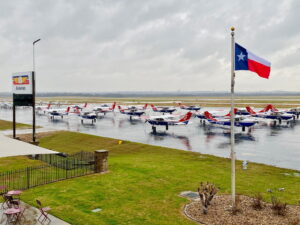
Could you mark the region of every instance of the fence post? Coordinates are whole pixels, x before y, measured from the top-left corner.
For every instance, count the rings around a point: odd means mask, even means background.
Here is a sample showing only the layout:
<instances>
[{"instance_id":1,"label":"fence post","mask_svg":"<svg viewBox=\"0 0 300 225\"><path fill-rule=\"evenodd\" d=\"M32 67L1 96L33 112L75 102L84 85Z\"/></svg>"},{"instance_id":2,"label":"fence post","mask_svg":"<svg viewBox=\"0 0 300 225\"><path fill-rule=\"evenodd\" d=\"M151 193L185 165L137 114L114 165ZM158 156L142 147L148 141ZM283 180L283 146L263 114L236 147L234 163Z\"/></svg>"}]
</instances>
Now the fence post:
<instances>
[{"instance_id":1,"label":"fence post","mask_svg":"<svg viewBox=\"0 0 300 225\"><path fill-rule=\"evenodd\" d=\"M31 188L30 187L30 167L27 167L27 189Z\"/></svg>"},{"instance_id":2,"label":"fence post","mask_svg":"<svg viewBox=\"0 0 300 225\"><path fill-rule=\"evenodd\" d=\"M67 161L69 160L65 159L65 164L66 176L66 180L68 177L68 162Z\"/></svg>"},{"instance_id":3,"label":"fence post","mask_svg":"<svg viewBox=\"0 0 300 225\"><path fill-rule=\"evenodd\" d=\"M106 150L96 150L95 153L95 167L94 169L95 173L102 173L107 172L108 168L108 151Z\"/></svg>"}]
</instances>

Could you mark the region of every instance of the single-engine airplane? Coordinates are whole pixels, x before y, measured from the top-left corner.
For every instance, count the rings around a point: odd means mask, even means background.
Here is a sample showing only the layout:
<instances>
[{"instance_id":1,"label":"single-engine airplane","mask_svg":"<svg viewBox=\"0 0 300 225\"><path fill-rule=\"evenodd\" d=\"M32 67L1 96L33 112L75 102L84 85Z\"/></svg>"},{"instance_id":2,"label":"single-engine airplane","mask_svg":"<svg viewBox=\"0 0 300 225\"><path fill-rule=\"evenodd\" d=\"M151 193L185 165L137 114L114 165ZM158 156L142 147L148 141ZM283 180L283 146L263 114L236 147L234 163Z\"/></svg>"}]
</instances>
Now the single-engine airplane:
<instances>
[{"instance_id":1,"label":"single-engine airplane","mask_svg":"<svg viewBox=\"0 0 300 225\"><path fill-rule=\"evenodd\" d=\"M46 111L48 114L51 120L54 120L56 116L57 117L60 117L62 120L64 116L68 115L70 111L70 107L67 107L67 109L62 108L56 109L49 109Z\"/></svg>"},{"instance_id":2,"label":"single-engine airplane","mask_svg":"<svg viewBox=\"0 0 300 225\"><path fill-rule=\"evenodd\" d=\"M188 124L191 117L193 115L192 112L189 112L186 114L181 118L178 118L178 115L177 117L172 115L153 116L145 121L152 125L152 129L153 133L156 133L156 126L165 126L167 131L169 127L169 126L182 125L186 125Z\"/></svg>"},{"instance_id":3,"label":"single-engine airplane","mask_svg":"<svg viewBox=\"0 0 300 225\"><path fill-rule=\"evenodd\" d=\"M145 112L146 111L142 111L137 109L122 109L120 105L119 104L118 108L121 114L129 115L130 116L130 120L132 120L134 116L141 117L141 114L142 116Z\"/></svg>"},{"instance_id":4,"label":"single-engine airplane","mask_svg":"<svg viewBox=\"0 0 300 225\"><path fill-rule=\"evenodd\" d=\"M97 114L101 113L105 115L106 113L113 112L115 108L116 104L116 102L114 102L111 106L107 104L102 104L99 106L97 106L93 108L93 111Z\"/></svg>"},{"instance_id":5,"label":"single-engine airplane","mask_svg":"<svg viewBox=\"0 0 300 225\"><path fill-rule=\"evenodd\" d=\"M218 120L211 115L208 111L205 111L204 114L206 118L206 119L210 124L214 125L218 125L225 128L230 128L231 124L230 113L225 116L229 117L230 118L225 118ZM235 116L235 121L234 126L238 127L242 127L242 129L244 132L246 127L250 127L254 126L257 122L253 120L245 119L244 118L239 116Z\"/></svg>"},{"instance_id":6,"label":"single-engine airplane","mask_svg":"<svg viewBox=\"0 0 300 225\"><path fill-rule=\"evenodd\" d=\"M181 103L178 103L179 107L182 109L192 111L198 111L202 108L201 107L193 105L187 106Z\"/></svg>"},{"instance_id":7,"label":"single-engine airplane","mask_svg":"<svg viewBox=\"0 0 300 225\"><path fill-rule=\"evenodd\" d=\"M155 107L154 104L151 104L151 106L154 112L160 112L164 114L164 113L168 113L172 114L176 109L175 108L165 107Z\"/></svg>"},{"instance_id":8,"label":"single-engine airplane","mask_svg":"<svg viewBox=\"0 0 300 225\"><path fill-rule=\"evenodd\" d=\"M36 106L35 108L35 112L40 115L43 114L44 114L50 109L51 105L50 102L47 106L43 105L45 106Z\"/></svg>"},{"instance_id":9,"label":"single-engine airplane","mask_svg":"<svg viewBox=\"0 0 300 225\"><path fill-rule=\"evenodd\" d=\"M282 122L282 120L287 121L288 124L290 120L294 119L294 115L286 113L277 109L272 105L267 105L266 107L258 112L256 112L249 106L246 107L246 109L250 114L251 116L264 119L269 119L274 120L274 125L276 125L276 122L277 120L280 125Z\"/></svg>"}]
</instances>

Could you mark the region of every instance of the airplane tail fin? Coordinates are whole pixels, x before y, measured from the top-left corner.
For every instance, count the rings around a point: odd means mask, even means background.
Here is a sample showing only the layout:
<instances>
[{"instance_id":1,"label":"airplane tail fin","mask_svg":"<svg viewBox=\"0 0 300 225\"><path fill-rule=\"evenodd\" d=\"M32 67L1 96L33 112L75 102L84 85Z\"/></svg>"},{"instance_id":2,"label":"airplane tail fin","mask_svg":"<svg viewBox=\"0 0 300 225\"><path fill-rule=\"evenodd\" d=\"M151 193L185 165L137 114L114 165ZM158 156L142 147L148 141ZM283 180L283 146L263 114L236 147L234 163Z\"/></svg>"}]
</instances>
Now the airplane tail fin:
<instances>
[{"instance_id":1,"label":"airplane tail fin","mask_svg":"<svg viewBox=\"0 0 300 225\"><path fill-rule=\"evenodd\" d=\"M86 102L83 107L84 108L86 108L88 103Z\"/></svg>"},{"instance_id":2,"label":"airplane tail fin","mask_svg":"<svg viewBox=\"0 0 300 225\"><path fill-rule=\"evenodd\" d=\"M75 112L76 114L80 114L80 111L78 107L75 108L76 111Z\"/></svg>"},{"instance_id":3,"label":"airplane tail fin","mask_svg":"<svg viewBox=\"0 0 300 225\"><path fill-rule=\"evenodd\" d=\"M66 112L67 113L69 113L70 109L70 107L67 107Z\"/></svg>"},{"instance_id":4,"label":"airplane tail fin","mask_svg":"<svg viewBox=\"0 0 300 225\"><path fill-rule=\"evenodd\" d=\"M113 112L116 106L116 102L114 102L111 108L112 111L113 109Z\"/></svg>"},{"instance_id":5,"label":"airplane tail fin","mask_svg":"<svg viewBox=\"0 0 300 225\"><path fill-rule=\"evenodd\" d=\"M50 109L51 103L48 104L46 109Z\"/></svg>"},{"instance_id":6,"label":"airplane tail fin","mask_svg":"<svg viewBox=\"0 0 300 225\"><path fill-rule=\"evenodd\" d=\"M124 112L124 110L120 107L122 106L118 105L118 108L120 112Z\"/></svg>"},{"instance_id":7,"label":"airplane tail fin","mask_svg":"<svg viewBox=\"0 0 300 225\"><path fill-rule=\"evenodd\" d=\"M193 115L192 112L188 112L185 116L181 118L178 122L184 122L189 121L192 115Z\"/></svg>"},{"instance_id":8,"label":"airplane tail fin","mask_svg":"<svg viewBox=\"0 0 300 225\"><path fill-rule=\"evenodd\" d=\"M270 110L274 112L279 110L277 109L271 104L270 104L268 105L263 109L260 111L258 112L268 112Z\"/></svg>"},{"instance_id":9,"label":"airplane tail fin","mask_svg":"<svg viewBox=\"0 0 300 225\"><path fill-rule=\"evenodd\" d=\"M247 112L248 112L252 115L256 115L256 111L255 113L252 108L250 106L246 106L246 108Z\"/></svg>"},{"instance_id":10,"label":"airplane tail fin","mask_svg":"<svg viewBox=\"0 0 300 225\"><path fill-rule=\"evenodd\" d=\"M153 111L157 111L157 108L153 105L155 104L151 104L151 106L153 110Z\"/></svg>"},{"instance_id":11,"label":"airplane tail fin","mask_svg":"<svg viewBox=\"0 0 300 225\"><path fill-rule=\"evenodd\" d=\"M231 116L231 112L230 112L224 116L229 117ZM236 114L238 110L237 108L234 108L234 114Z\"/></svg>"},{"instance_id":12,"label":"airplane tail fin","mask_svg":"<svg viewBox=\"0 0 300 225\"><path fill-rule=\"evenodd\" d=\"M207 110L206 112L205 110L204 115L206 118L207 119L215 121L217 121Z\"/></svg>"},{"instance_id":13,"label":"airplane tail fin","mask_svg":"<svg viewBox=\"0 0 300 225\"><path fill-rule=\"evenodd\" d=\"M147 109L148 105L149 104L145 104L143 108L144 110Z\"/></svg>"}]
</instances>

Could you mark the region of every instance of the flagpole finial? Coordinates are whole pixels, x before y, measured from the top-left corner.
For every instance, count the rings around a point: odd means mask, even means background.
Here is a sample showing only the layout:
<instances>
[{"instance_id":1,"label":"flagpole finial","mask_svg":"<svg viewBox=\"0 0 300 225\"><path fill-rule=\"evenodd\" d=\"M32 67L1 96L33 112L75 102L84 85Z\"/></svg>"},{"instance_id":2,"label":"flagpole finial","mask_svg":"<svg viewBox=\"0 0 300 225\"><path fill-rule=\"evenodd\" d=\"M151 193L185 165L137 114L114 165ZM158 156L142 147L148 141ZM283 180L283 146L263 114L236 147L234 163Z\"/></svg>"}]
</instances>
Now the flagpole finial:
<instances>
[{"instance_id":1,"label":"flagpole finial","mask_svg":"<svg viewBox=\"0 0 300 225\"><path fill-rule=\"evenodd\" d=\"M231 30L232 31L236 30L235 29L232 25Z\"/></svg>"}]
</instances>

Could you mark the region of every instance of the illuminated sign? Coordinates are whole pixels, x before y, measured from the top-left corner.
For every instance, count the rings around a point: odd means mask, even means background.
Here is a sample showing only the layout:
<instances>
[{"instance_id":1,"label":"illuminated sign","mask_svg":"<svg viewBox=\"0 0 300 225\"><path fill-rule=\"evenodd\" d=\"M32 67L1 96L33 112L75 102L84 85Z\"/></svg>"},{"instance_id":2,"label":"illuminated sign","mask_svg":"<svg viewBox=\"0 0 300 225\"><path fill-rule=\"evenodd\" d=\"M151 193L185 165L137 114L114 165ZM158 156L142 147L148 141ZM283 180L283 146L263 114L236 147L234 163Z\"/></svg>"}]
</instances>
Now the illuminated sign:
<instances>
[{"instance_id":1,"label":"illuminated sign","mask_svg":"<svg viewBox=\"0 0 300 225\"><path fill-rule=\"evenodd\" d=\"M13 90L13 94L32 94L32 73L31 71L29 72L23 72L13 73L12 76Z\"/></svg>"}]
</instances>

